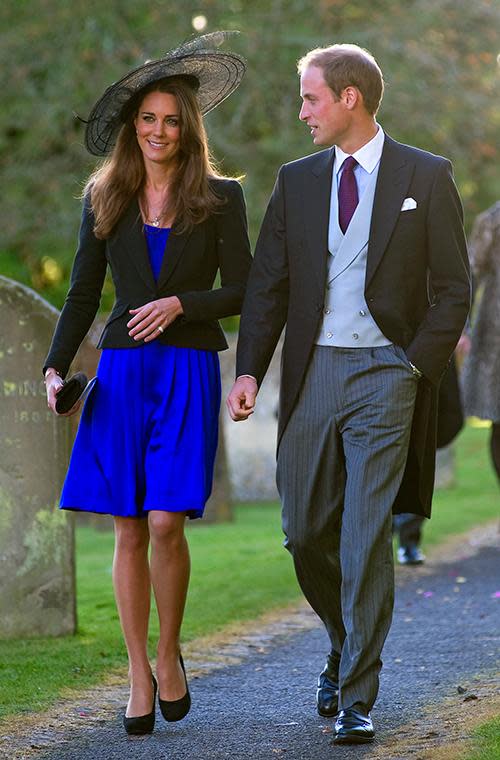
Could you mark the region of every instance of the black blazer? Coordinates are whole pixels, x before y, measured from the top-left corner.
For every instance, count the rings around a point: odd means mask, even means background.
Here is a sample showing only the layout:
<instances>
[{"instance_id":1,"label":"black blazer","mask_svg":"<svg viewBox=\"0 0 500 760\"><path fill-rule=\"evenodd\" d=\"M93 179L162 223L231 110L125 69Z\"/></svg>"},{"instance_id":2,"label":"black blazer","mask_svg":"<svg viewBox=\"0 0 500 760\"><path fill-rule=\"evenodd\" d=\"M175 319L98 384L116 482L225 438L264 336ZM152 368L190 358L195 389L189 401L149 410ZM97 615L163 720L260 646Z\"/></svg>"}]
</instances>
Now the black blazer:
<instances>
[{"instance_id":1,"label":"black blazer","mask_svg":"<svg viewBox=\"0 0 500 760\"><path fill-rule=\"evenodd\" d=\"M168 240L160 274L156 284L151 270L138 201L134 199L118 223L111 236L104 241L96 238L93 232L94 218L88 198L84 203L78 246L73 266L70 288L59 318L44 368L53 367L64 377L98 310L106 269L109 264L115 289L115 304L99 341L98 348L136 347L140 345L129 336L126 324L131 318L129 311L155 299L176 295L181 301L184 313L168 326L157 340L164 344L210 350L224 350L228 345L217 319L240 313L251 260L244 198L240 184L234 180L214 179L211 183L214 191L227 201L204 222L193 226L188 232L178 233L174 225ZM218 270L220 270L220 288L212 290Z\"/></svg>"},{"instance_id":2,"label":"black blazer","mask_svg":"<svg viewBox=\"0 0 500 760\"><path fill-rule=\"evenodd\" d=\"M451 163L444 158L398 143L386 136L377 179L368 246L365 297L371 313L385 336L405 349L409 360L423 372L425 377L420 381L409 458L411 488L403 488L396 510L428 514L432 492L436 441L437 387L459 337L469 309L470 291L468 259L462 221L462 207L452 176ZM328 149L281 167L260 232L242 313L237 353L237 375L250 374L262 381L282 329L286 325L282 364L278 442L282 435L300 393L323 310L328 250L328 226L334 149ZM417 208L400 213L403 202L408 196L416 200ZM434 294L432 302L429 297L429 283Z\"/></svg>"}]
</instances>

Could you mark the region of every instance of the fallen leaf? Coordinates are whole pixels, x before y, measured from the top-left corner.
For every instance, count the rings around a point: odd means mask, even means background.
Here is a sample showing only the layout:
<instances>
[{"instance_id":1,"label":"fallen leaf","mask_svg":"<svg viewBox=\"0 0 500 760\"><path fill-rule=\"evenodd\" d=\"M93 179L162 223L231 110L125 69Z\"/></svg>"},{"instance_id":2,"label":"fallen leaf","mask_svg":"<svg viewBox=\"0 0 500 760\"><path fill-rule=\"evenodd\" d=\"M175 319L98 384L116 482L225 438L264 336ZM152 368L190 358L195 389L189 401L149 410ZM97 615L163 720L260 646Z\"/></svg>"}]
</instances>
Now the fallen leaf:
<instances>
[{"instance_id":1,"label":"fallen leaf","mask_svg":"<svg viewBox=\"0 0 500 760\"><path fill-rule=\"evenodd\" d=\"M476 700L478 699L478 696L475 694L473 693L466 696L465 696L463 701L466 702Z\"/></svg>"}]
</instances>

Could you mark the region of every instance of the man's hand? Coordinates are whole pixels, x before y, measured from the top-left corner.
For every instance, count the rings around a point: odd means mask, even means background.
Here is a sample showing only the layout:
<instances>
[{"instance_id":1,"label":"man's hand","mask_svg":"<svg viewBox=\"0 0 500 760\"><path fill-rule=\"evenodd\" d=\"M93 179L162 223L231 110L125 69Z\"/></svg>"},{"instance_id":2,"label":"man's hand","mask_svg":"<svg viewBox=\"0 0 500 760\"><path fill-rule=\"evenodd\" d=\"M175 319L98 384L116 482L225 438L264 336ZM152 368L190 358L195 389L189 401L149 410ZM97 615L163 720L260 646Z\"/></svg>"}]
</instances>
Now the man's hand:
<instances>
[{"instance_id":1,"label":"man's hand","mask_svg":"<svg viewBox=\"0 0 500 760\"><path fill-rule=\"evenodd\" d=\"M466 333L462 333L462 334L458 342L455 350L458 356L459 360L463 360L467 355L470 351L471 347L471 339Z\"/></svg>"},{"instance_id":2,"label":"man's hand","mask_svg":"<svg viewBox=\"0 0 500 760\"><path fill-rule=\"evenodd\" d=\"M255 402L258 391L258 386L256 380L248 376L239 376L235 382L229 394L226 402L231 418L235 421L239 421L246 420L254 412Z\"/></svg>"}]
</instances>

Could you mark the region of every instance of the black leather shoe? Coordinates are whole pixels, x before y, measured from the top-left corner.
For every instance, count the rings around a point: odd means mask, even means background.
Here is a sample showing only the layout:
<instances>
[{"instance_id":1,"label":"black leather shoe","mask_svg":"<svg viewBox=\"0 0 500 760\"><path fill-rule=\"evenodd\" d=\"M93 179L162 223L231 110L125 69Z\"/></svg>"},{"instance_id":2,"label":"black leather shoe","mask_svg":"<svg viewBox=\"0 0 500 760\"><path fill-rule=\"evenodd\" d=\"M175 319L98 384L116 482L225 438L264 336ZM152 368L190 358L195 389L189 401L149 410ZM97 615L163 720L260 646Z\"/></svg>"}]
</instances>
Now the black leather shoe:
<instances>
[{"instance_id":1,"label":"black leather shoe","mask_svg":"<svg viewBox=\"0 0 500 760\"><path fill-rule=\"evenodd\" d=\"M350 744L365 743L373 741L375 734L372 721L370 715L359 704L341 711L340 712L335 723L335 735L333 740L335 744Z\"/></svg>"},{"instance_id":2,"label":"black leather shoe","mask_svg":"<svg viewBox=\"0 0 500 760\"><path fill-rule=\"evenodd\" d=\"M169 722L179 721L187 715L191 706L191 699L188 686L185 669L182 656L180 654L180 662L184 675L186 687L186 694L180 699L171 701L159 699L160 710L164 719Z\"/></svg>"},{"instance_id":3,"label":"black leather shoe","mask_svg":"<svg viewBox=\"0 0 500 760\"><path fill-rule=\"evenodd\" d=\"M320 674L318 680L318 685L316 697L318 713L323 717L334 717L338 712L338 696L339 692L338 679L339 655L330 653L327 658L327 661L323 670Z\"/></svg>"},{"instance_id":4,"label":"black leather shoe","mask_svg":"<svg viewBox=\"0 0 500 760\"><path fill-rule=\"evenodd\" d=\"M132 717L123 716L123 725L128 735L140 735L152 733L154 728L155 720L155 708L157 688L157 684L156 679L152 675L153 687L153 700L152 711L147 715Z\"/></svg>"}]
</instances>

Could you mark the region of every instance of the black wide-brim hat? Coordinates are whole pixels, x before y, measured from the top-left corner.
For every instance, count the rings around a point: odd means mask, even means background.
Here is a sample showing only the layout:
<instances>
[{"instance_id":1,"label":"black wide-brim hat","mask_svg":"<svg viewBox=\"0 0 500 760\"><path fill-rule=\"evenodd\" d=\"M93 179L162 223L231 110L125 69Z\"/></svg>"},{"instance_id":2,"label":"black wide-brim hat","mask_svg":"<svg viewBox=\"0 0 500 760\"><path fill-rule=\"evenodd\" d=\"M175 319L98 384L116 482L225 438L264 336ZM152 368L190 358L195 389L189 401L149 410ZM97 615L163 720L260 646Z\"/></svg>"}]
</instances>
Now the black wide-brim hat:
<instances>
[{"instance_id":1,"label":"black wide-brim hat","mask_svg":"<svg viewBox=\"0 0 500 760\"><path fill-rule=\"evenodd\" d=\"M156 60L150 60L132 71L108 88L94 106L88 118L85 133L85 144L88 151L95 156L105 156L111 151L115 144L119 132L129 112L127 106L135 95L147 85L170 76L186 76L195 88L201 113L206 114L222 102L239 86L246 69L245 59L234 53L216 50L230 35L237 33L218 31L194 38Z\"/></svg>"}]
</instances>

